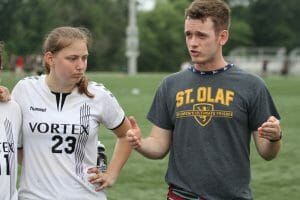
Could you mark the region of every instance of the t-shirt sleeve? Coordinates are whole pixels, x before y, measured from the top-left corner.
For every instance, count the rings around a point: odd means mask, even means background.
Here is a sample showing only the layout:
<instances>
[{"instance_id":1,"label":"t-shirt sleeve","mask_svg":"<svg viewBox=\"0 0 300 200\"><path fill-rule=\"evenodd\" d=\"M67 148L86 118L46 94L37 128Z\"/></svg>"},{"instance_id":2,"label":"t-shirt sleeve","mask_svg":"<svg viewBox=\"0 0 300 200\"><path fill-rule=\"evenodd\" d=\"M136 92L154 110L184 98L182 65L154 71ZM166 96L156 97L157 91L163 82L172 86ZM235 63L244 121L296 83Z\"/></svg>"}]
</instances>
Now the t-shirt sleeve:
<instances>
[{"instance_id":1,"label":"t-shirt sleeve","mask_svg":"<svg viewBox=\"0 0 300 200\"><path fill-rule=\"evenodd\" d=\"M270 116L274 116L278 119L280 119L280 116L276 108L275 104L269 91L267 87L264 83L265 82L261 81L261 84L256 85L256 87L253 91L253 93L255 93L254 97L250 103L249 112L249 124L252 131L258 130L256 129L261 126L261 124L265 122Z\"/></svg>"},{"instance_id":2,"label":"t-shirt sleeve","mask_svg":"<svg viewBox=\"0 0 300 200\"><path fill-rule=\"evenodd\" d=\"M173 129L173 125L170 110L172 106L167 105L172 102L167 98L173 98L168 96L167 92L167 88L165 80L164 80L159 87L156 92L151 106L149 111L147 115L147 119L154 124L159 127L164 129L171 130Z\"/></svg>"}]
</instances>

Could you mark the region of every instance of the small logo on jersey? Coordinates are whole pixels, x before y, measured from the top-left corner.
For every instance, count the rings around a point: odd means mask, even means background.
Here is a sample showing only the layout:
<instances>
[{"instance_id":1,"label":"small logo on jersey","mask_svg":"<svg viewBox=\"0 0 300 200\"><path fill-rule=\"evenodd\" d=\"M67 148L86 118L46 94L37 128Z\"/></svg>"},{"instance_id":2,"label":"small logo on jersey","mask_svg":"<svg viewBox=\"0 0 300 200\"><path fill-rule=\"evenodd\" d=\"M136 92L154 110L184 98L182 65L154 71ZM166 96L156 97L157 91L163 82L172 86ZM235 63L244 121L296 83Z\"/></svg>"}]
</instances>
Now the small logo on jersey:
<instances>
[{"instance_id":1,"label":"small logo on jersey","mask_svg":"<svg viewBox=\"0 0 300 200\"><path fill-rule=\"evenodd\" d=\"M39 108L30 106L30 110L33 111L46 112L46 108Z\"/></svg>"},{"instance_id":2,"label":"small logo on jersey","mask_svg":"<svg viewBox=\"0 0 300 200\"><path fill-rule=\"evenodd\" d=\"M195 110L200 111L199 115L194 116L195 120L202 126L206 126L211 120L212 119L212 115L210 114L214 109L214 105L205 103L200 103L202 104L196 104L193 106L193 110Z\"/></svg>"},{"instance_id":3,"label":"small logo on jersey","mask_svg":"<svg viewBox=\"0 0 300 200\"><path fill-rule=\"evenodd\" d=\"M205 103L199 103L201 104L197 104L193 105L193 110L185 110L176 112L176 118L193 117L201 126L205 126L211 121L213 117L226 118L232 118L233 116L233 112L231 111L218 110L214 110L214 106L213 104Z\"/></svg>"}]
</instances>

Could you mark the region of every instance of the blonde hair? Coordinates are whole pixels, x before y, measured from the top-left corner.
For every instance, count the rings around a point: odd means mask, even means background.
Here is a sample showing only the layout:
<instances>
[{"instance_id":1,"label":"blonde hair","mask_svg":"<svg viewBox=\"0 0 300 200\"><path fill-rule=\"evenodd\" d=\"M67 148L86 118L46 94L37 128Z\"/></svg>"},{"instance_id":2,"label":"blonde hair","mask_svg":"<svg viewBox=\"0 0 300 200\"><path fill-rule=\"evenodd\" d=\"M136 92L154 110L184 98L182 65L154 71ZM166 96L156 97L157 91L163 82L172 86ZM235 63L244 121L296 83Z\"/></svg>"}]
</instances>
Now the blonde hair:
<instances>
[{"instance_id":1,"label":"blonde hair","mask_svg":"<svg viewBox=\"0 0 300 200\"><path fill-rule=\"evenodd\" d=\"M85 42L87 46L88 50L90 48L92 40L91 35L88 29L83 27L75 27L65 26L63 27L59 27L52 30L46 37L43 46L43 53L50 52L54 54L67 47L71 45L74 40L81 40ZM93 99L94 95L87 90L88 84L89 81L86 76L83 76L81 80L76 84L79 90L80 95L81 94L85 93L84 94ZM49 64L44 62L44 65L46 69L46 73L49 74L50 72L50 66Z\"/></svg>"}]
</instances>

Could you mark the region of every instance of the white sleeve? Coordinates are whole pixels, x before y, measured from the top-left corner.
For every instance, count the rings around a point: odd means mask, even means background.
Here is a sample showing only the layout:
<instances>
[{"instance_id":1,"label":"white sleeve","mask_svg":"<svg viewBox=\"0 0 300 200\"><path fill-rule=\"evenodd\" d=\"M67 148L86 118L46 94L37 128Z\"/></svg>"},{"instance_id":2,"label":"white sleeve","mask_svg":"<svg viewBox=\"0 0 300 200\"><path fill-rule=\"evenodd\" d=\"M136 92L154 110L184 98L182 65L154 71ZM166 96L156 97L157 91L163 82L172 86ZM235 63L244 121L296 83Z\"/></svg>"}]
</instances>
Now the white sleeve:
<instances>
[{"instance_id":1,"label":"white sleeve","mask_svg":"<svg viewBox=\"0 0 300 200\"><path fill-rule=\"evenodd\" d=\"M125 114L123 110L115 97L111 94L107 94L102 96L103 106L102 112L101 114L102 118L102 122L105 126L106 128L111 129L117 128L122 122L124 118Z\"/></svg>"},{"instance_id":2,"label":"white sleeve","mask_svg":"<svg viewBox=\"0 0 300 200\"><path fill-rule=\"evenodd\" d=\"M106 88L101 84L97 84L95 83L90 85L93 92L95 95L95 99L94 103L97 110L97 114L99 115L99 120L106 128L110 129L114 129L118 127L122 122L124 120L125 114L122 108L117 100L113 94Z\"/></svg>"},{"instance_id":3,"label":"white sleeve","mask_svg":"<svg viewBox=\"0 0 300 200\"><path fill-rule=\"evenodd\" d=\"M18 142L17 146L18 148L22 148L23 146L23 138L22 123L23 119L22 121L23 116L21 107L22 101L21 102L22 96L22 92L20 80L15 86L12 91L12 98L15 102L16 101L20 108L21 117L20 122L20 130L18 136Z\"/></svg>"}]
</instances>

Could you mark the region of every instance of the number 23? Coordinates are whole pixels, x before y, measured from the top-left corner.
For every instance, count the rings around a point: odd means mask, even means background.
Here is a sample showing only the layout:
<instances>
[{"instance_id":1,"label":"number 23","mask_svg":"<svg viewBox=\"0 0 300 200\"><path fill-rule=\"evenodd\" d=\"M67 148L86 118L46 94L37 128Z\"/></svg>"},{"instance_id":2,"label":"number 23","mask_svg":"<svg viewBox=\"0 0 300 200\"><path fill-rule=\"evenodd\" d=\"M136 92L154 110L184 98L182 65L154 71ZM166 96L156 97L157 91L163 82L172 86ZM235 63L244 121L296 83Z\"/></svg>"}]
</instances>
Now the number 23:
<instances>
[{"instance_id":1,"label":"number 23","mask_svg":"<svg viewBox=\"0 0 300 200\"><path fill-rule=\"evenodd\" d=\"M52 153L63 153L64 150L67 154L70 154L74 152L76 144L76 138L72 136L67 136L65 139L59 135L56 135L52 137L52 141L54 141L55 142L53 146L52 147ZM61 146L65 140L66 144L67 142L67 147L63 148Z\"/></svg>"}]
</instances>

